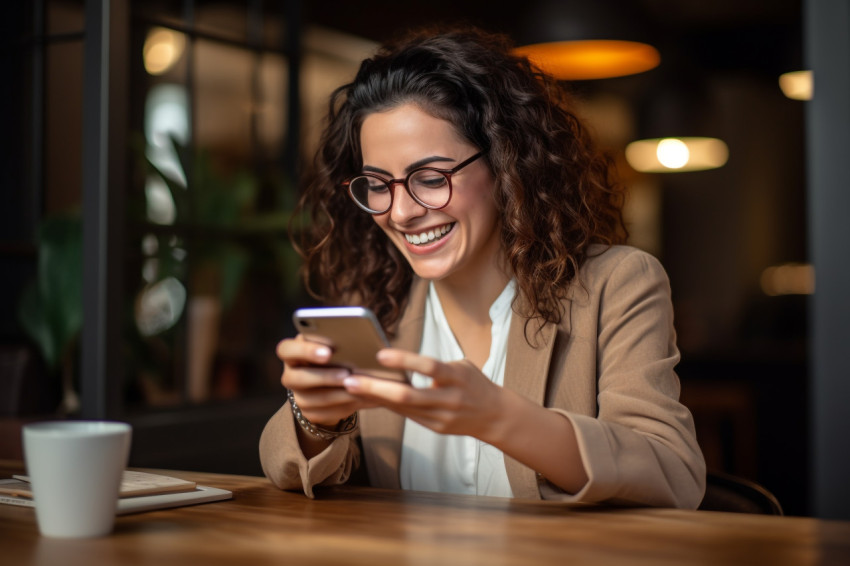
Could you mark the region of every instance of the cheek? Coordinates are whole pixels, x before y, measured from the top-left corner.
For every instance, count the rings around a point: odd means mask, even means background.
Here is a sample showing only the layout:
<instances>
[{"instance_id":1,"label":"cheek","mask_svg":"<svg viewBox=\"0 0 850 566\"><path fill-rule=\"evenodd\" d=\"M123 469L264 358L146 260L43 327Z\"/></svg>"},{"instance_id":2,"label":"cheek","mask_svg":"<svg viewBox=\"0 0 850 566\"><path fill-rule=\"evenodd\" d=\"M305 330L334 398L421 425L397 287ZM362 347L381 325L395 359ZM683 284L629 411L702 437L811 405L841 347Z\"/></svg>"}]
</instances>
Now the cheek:
<instances>
[{"instance_id":1,"label":"cheek","mask_svg":"<svg viewBox=\"0 0 850 566\"><path fill-rule=\"evenodd\" d=\"M383 231L386 236L390 238L391 241L395 242L395 239L391 237L394 232L389 226L388 218L388 214L378 216L372 216L373 220L378 227Z\"/></svg>"},{"instance_id":2,"label":"cheek","mask_svg":"<svg viewBox=\"0 0 850 566\"><path fill-rule=\"evenodd\" d=\"M482 188L476 195L471 195L462 203L463 209L467 211L467 216L478 224L485 228L499 222L501 215L496 205L492 192L488 188Z\"/></svg>"},{"instance_id":3,"label":"cheek","mask_svg":"<svg viewBox=\"0 0 850 566\"><path fill-rule=\"evenodd\" d=\"M372 219L378 227L385 232L389 231L388 230L388 226L387 215L383 215L377 216L372 216Z\"/></svg>"}]
</instances>

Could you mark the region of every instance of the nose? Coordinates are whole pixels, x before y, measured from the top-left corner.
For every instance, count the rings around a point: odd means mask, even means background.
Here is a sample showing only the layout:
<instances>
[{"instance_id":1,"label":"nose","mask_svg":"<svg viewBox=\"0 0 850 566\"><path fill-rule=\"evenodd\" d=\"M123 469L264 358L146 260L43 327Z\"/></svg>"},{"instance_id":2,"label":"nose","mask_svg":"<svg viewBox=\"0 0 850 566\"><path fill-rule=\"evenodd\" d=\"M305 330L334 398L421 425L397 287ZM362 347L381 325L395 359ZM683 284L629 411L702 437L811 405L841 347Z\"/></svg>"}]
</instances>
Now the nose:
<instances>
[{"instance_id":1,"label":"nose","mask_svg":"<svg viewBox=\"0 0 850 566\"><path fill-rule=\"evenodd\" d=\"M397 224L402 224L414 218L424 215L428 209L424 207L413 199L406 189L403 183L396 181L391 186L391 190L394 191L390 212L390 217L393 222Z\"/></svg>"}]
</instances>

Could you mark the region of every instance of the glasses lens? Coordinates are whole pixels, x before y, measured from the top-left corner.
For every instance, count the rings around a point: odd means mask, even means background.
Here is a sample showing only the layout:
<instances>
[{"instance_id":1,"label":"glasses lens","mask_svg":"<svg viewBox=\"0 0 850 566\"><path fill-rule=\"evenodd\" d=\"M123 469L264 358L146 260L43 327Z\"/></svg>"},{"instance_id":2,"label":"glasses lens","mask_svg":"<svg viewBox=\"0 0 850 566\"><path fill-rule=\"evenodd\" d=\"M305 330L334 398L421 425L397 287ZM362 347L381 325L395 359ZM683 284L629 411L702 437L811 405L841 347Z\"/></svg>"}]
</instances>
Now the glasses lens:
<instances>
[{"instance_id":1,"label":"glasses lens","mask_svg":"<svg viewBox=\"0 0 850 566\"><path fill-rule=\"evenodd\" d=\"M447 204L450 198L451 192L448 178L443 173L436 171L427 169L423 169L415 172L411 175L408 181L409 188L419 201L430 207L439 208Z\"/></svg>"},{"instance_id":2,"label":"glasses lens","mask_svg":"<svg viewBox=\"0 0 850 566\"><path fill-rule=\"evenodd\" d=\"M391 204L391 191L387 184L379 179L368 176L361 176L350 180L349 189L352 196L362 207L374 212L383 212L389 209Z\"/></svg>"}]
</instances>

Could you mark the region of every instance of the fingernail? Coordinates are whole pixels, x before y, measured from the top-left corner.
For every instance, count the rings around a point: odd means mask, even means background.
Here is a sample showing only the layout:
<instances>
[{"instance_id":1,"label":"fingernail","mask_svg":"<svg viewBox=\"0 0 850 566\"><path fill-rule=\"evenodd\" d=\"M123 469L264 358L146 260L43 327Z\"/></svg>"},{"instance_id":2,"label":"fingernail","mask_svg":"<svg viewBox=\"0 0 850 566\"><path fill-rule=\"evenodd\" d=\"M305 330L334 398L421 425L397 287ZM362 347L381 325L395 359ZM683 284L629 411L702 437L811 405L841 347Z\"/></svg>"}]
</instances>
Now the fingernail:
<instances>
[{"instance_id":1,"label":"fingernail","mask_svg":"<svg viewBox=\"0 0 850 566\"><path fill-rule=\"evenodd\" d=\"M316 355L321 358L329 358L331 354L331 350L327 347L321 347L316 349L315 354Z\"/></svg>"},{"instance_id":2,"label":"fingernail","mask_svg":"<svg viewBox=\"0 0 850 566\"><path fill-rule=\"evenodd\" d=\"M356 378L352 377L346 377L343 381L344 387L348 390L355 390L359 389L360 385L360 381Z\"/></svg>"}]
</instances>

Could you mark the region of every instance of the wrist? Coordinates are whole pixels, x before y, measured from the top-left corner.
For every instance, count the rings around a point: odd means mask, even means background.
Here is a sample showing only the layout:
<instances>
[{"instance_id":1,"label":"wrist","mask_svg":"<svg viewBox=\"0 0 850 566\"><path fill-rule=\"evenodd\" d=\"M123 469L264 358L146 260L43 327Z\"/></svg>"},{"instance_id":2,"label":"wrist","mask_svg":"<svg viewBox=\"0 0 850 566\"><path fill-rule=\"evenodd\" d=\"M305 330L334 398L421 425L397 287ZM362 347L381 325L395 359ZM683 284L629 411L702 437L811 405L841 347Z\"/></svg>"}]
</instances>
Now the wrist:
<instances>
[{"instance_id":1,"label":"wrist","mask_svg":"<svg viewBox=\"0 0 850 566\"><path fill-rule=\"evenodd\" d=\"M492 414L480 421L487 424L478 436L478 439L504 451L505 446L509 445L514 432L521 424L522 418L517 418L521 411L523 398L512 391L500 387L499 394L495 398L495 402L491 404Z\"/></svg>"},{"instance_id":2,"label":"wrist","mask_svg":"<svg viewBox=\"0 0 850 566\"><path fill-rule=\"evenodd\" d=\"M297 403L291 390L287 390L287 395L293 414L294 420L305 433L312 438L327 441L331 441L338 437L353 433L357 429L358 423L358 413L356 412L346 418L341 420L332 428L327 427L313 423L303 415L300 408Z\"/></svg>"}]
</instances>

